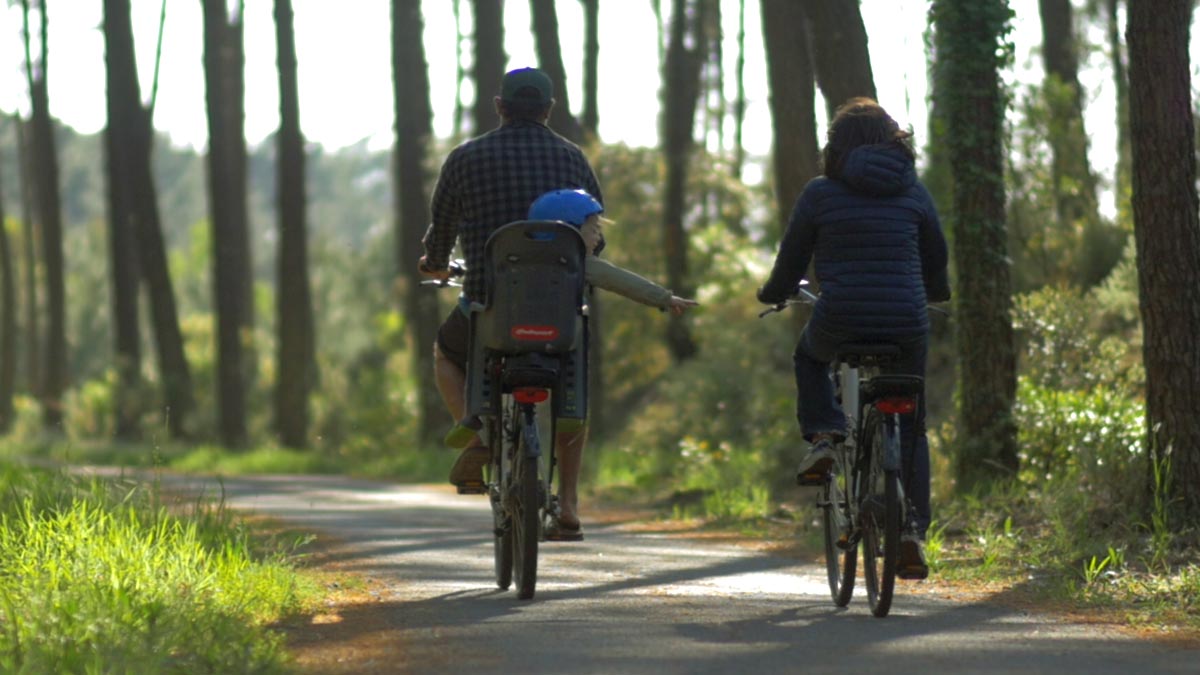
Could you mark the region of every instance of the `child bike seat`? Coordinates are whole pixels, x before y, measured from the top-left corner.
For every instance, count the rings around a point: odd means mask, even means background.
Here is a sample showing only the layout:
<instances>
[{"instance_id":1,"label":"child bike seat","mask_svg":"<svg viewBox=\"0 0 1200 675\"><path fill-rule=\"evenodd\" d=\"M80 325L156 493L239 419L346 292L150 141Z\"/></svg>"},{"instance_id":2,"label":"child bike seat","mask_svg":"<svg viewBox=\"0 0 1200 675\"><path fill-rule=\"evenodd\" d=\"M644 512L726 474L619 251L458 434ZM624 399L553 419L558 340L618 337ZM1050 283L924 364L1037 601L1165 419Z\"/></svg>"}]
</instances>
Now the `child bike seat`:
<instances>
[{"instance_id":1,"label":"child bike seat","mask_svg":"<svg viewBox=\"0 0 1200 675\"><path fill-rule=\"evenodd\" d=\"M484 275L488 294L486 306L477 320L484 349L510 355L530 353L562 354L571 351L576 346L576 330L582 305L585 280L585 245L577 229L558 221L517 221L497 229L486 242Z\"/></svg>"}]
</instances>

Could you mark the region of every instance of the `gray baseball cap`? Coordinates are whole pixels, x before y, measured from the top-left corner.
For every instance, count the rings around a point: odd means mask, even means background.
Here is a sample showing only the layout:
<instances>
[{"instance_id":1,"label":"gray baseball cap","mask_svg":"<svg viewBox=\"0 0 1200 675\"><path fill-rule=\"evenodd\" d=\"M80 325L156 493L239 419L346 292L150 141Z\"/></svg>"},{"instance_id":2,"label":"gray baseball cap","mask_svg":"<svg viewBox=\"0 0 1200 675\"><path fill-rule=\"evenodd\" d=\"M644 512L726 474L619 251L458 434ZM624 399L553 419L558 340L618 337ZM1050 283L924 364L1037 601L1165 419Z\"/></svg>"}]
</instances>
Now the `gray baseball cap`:
<instances>
[{"instance_id":1,"label":"gray baseball cap","mask_svg":"<svg viewBox=\"0 0 1200 675\"><path fill-rule=\"evenodd\" d=\"M508 101L521 100L549 104L553 98L553 85L548 75L540 69L527 67L508 71L502 79L501 88L501 100ZM536 97L529 94L528 89L536 90ZM526 93L518 94L522 89L527 89Z\"/></svg>"}]
</instances>

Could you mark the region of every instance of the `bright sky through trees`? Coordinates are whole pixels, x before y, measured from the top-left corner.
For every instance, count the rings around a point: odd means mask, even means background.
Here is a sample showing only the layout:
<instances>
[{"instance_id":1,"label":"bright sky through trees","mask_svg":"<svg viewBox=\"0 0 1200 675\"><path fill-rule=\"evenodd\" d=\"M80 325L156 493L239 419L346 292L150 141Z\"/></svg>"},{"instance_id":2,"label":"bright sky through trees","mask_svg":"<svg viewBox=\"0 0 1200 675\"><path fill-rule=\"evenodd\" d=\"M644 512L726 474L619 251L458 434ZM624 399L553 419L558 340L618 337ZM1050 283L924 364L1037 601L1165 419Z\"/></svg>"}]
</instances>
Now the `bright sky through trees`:
<instances>
[{"instance_id":1,"label":"bright sky through trees","mask_svg":"<svg viewBox=\"0 0 1200 675\"><path fill-rule=\"evenodd\" d=\"M298 49L302 127L307 138L332 150L367 139L371 148L387 148L392 142L392 101L389 3L372 0L294 0ZM649 0L607 0L600 12L600 134L605 141L647 146L657 144L657 104L660 84L654 18ZM81 132L95 133L105 126L105 90L101 2L50 2L50 112ZM919 144L924 142L926 81L923 39L928 0L862 0L879 100L901 123L913 126ZM176 143L202 148L206 143L200 2L169 2L155 124ZM246 1L246 131L250 144L258 144L278 126L278 93L271 0ZM451 132L454 95L456 43L452 0L425 0L425 41L435 113L435 133L445 138ZM1088 120L1093 161L1103 175L1111 175L1115 142L1111 85L1103 49L1094 50L1081 77L1088 90ZM751 154L766 154L771 140L758 0L747 0L747 93L749 100L745 142ZM20 6L0 10L0 111L28 110L20 31ZM1035 83L1042 73L1036 53L1040 40L1036 0L1013 0L1018 80ZM582 103L582 44L567 37L582 34L582 5L575 0L559 0L558 11L571 100L577 112ZM143 94L148 96L161 0L131 0ZM506 5L506 43L510 67L535 64L527 1L507 0ZM732 99L737 2L723 2L726 37L727 88ZM470 5L461 2L463 31L470 36ZM469 79L462 96L468 105L474 96ZM1193 73L1200 67L1200 49L1193 47ZM1090 36L1094 44L1103 44L1102 32ZM469 44L463 59L469 63Z\"/></svg>"}]
</instances>

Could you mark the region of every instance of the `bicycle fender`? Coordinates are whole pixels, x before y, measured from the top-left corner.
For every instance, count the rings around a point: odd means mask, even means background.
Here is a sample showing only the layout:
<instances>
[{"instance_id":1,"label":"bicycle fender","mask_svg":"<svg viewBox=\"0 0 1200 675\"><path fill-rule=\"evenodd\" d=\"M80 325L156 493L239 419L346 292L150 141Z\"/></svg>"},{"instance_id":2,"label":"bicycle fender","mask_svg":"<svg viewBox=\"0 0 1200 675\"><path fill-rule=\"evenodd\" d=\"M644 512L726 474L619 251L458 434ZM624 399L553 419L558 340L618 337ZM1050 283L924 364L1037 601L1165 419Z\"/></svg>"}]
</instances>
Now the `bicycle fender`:
<instances>
[{"instance_id":1,"label":"bicycle fender","mask_svg":"<svg viewBox=\"0 0 1200 675\"><path fill-rule=\"evenodd\" d=\"M899 429L899 425L893 422L885 424L886 435L884 456L883 461L883 469L886 471L899 471L901 467L901 447Z\"/></svg>"}]
</instances>

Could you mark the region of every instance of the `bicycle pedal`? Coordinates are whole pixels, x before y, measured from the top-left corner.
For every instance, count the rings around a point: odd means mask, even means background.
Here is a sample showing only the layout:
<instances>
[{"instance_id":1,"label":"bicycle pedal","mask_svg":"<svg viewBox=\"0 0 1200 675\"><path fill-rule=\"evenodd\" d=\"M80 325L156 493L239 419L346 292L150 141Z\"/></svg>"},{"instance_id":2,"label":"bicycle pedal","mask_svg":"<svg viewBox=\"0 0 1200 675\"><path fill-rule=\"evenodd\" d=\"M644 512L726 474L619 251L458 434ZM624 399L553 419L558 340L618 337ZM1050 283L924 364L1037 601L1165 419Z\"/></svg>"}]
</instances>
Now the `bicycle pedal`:
<instances>
[{"instance_id":1,"label":"bicycle pedal","mask_svg":"<svg viewBox=\"0 0 1200 675\"><path fill-rule=\"evenodd\" d=\"M487 494L487 487L485 483L481 482L469 482L457 485L456 486L457 494L461 495L480 494Z\"/></svg>"}]
</instances>

